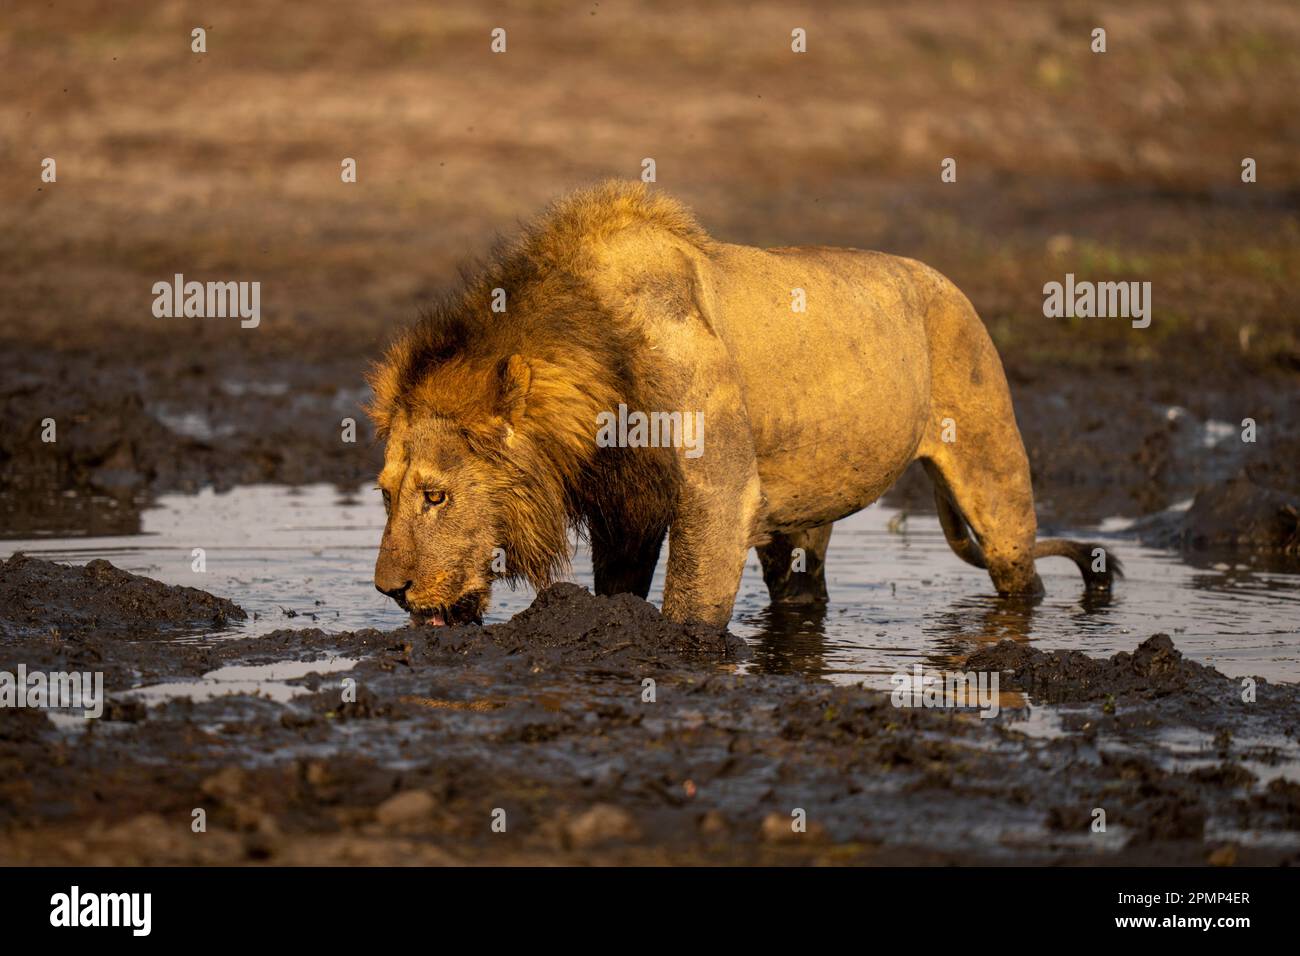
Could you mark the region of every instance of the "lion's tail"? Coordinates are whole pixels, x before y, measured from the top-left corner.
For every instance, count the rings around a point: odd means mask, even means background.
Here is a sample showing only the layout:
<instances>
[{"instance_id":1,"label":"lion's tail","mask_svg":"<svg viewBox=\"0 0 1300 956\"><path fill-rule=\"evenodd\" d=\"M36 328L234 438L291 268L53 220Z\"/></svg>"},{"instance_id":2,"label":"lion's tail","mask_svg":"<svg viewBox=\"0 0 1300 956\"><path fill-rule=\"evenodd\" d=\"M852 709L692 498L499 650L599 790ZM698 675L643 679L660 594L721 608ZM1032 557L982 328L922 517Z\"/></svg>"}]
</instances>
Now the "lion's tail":
<instances>
[{"instance_id":1,"label":"lion's tail","mask_svg":"<svg viewBox=\"0 0 1300 956\"><path fill-rule=\"evenodd\" d=\"M1087 590L1091 592L1109 592L1115 578L1123 576L1123 565L1109 550L1098 544L1055 538L1037 540L1034 550L1034 559L1052 556L1066 557L1073 561L1082 574ZM942 492L936 489L935 499L941 526L952 551L965 562L981 569L987 570L987 563L978 541L974 538L964 517L954 503ZM1101 570L1095 568L1095 558L1098 551L1102 553Z\"/></svg>"},{"instance_id":2,"label":"lion's tail","mask_svg":"<svg viewBox=\"0 0 1300 956\"><path fill-rule=\"evenodd\" d=\"M1073 561L1082 574L1087 591L1109 592L1115 578L1123 576L1123 567L1119 559L1105 547L1096 543L1075 541L1066 539L1051 538L1038 540L1035 545L1034 554L1035 559L1050 556L1064 556ZM1098 551L1102 559L1100 571L1096 568Z\"/></svg>"}]
</instances>

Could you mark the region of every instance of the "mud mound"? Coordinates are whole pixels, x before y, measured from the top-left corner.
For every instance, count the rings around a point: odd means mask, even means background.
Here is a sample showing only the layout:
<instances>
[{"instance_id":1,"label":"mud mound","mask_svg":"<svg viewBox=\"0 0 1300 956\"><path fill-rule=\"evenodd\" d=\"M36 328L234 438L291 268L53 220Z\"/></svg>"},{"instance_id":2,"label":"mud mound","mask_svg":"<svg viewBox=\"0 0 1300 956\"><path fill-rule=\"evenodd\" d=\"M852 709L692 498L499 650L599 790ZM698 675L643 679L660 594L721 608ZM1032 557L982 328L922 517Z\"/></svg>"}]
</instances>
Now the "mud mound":
<instances>
[{"instance_id":1,"label":"mud mound","mask_svg":"<svg viewBox=\"0 0 1300 956\"><path fill-rule=\"evenodd\" d=\"M1107 797L1130 832L1129 847L1167 840L1203 841L1212 824L1251 814L1262 829L1296 829L1295 799L1300 787L1276 778L1261 793L1256 785L1276 772L1277 766L1294 761L1296 735L1300 722L1300 687L1229 677L1212 668L1183 658L1167 634L1156 634L1134 649L1101 661L1076 652L1047 653L1007 641L968 657L970 668L999 670L1003 684L1021 688L1042 703L1068 705L1062 714L1063 735L1048 746L1076 760L1083 750L1100 755ZM1083 828L1090 807L1054 805L1046 821L1051 829ZM1213 791L1231 795L1229 804L1215 806ZM1190 773L1171 772L1170 768L1188 766L1189 756L1195 765ZM1244 803L1240 792L1255 790ZM1076 763L1069 773L1083 771ZM1199 742L1189 751L1188 740Z\"/></svg>"},{"instance_id":2,"label":"mud mound","mask_svg":"<svg viewBox=\"0 0 1300 956\"><path fill-rule=\"evenodd\" d=\"M1242 549L1289 555L1300 559L1300 496L1286 494L1254 484L1246 476L1239 476L1231 481L1200 491L1183 520L1182 547L1196 550L1217 549Z\"/></svg>"},{"instance_id":3,"label":"mud mound","mask_svg":"<svg viewBox=\"0 0 1300 956\"><path fill-rule=\"evenodd\" d=\"M0 636L14 638L57 630L64 636L89 634L112 637L138 636L176 628L207 628L246 618L245 612L232 602L193 588L168 585L118 569L105 560L94 560L83 566L61 565L17 553L0 565Z\"/></svg>"},{"instance_id":4,"label":"mud mound","mask_svg":"<svg viewBox=\"0 0 1300 956\"><path fill-rule=\"evenodd\" d=\"M634 595L598 596L573 583L558 583L539 593L530 607L504 623L485 627L423 628L405 632L419 635L421 652L438 657L448 653L474 657L515 655L533 665L580 665L622 666L634 663L667 666L687 666L706 661L736 660L745 654L744 641L726 631L698 624L679 624L665 619L657 608Z\"/></svg>"},{"instance_id":5,"label":"mud mound","mask_svg":"<svg viewBox=\"0 0 1300 956\"><path fill-rule=\"evenodd\" d=\"M1140 519L1132 527L1133 532L1147 546L1180 550L1185 561L1197 566L1210 566L1221 561L1244 562L1253 567L1293 573L1300 569L1300 495L1255 483L1244 471L1229 480L1200 488L1186 512L1166 511Z\"/></svg>"},{"instance_id":6,"label":"mud mound","mask_svg":"<svg viewBox=\"0 0 1300 956\"><path fill-rule=\"evenodd\" d=\"M1189 693L1211 694L1217 697L1230 694L1236 683L1212 668L1185 659L1167 634L1155 634L1131 652L1120 652L1108 659L1096 659L1078 651L1043 651L1005 639L990 649L978 651L967 658L966 667L976 670L1011 672L1014 685L1041 699L1054 703L1079 703L1123 696L1150 698Z\"/></svg>"}]
</instances>

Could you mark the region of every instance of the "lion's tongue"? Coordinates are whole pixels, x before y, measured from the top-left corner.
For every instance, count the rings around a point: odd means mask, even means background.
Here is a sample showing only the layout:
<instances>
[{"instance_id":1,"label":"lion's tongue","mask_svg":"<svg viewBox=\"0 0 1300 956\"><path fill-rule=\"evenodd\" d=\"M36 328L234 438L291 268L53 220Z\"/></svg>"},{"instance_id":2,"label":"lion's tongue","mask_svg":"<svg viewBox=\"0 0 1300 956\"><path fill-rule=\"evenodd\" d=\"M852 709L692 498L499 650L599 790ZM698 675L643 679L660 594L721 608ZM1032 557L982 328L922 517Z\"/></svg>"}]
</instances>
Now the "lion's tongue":
<instances>
[{"instance_id":1,"label":"lion's tongue","mask_svg":"<svg viewBox=\"0 0 1300 956\"><path fill-rule=\"evenodd\" d=\"M419 618L414 620L415 623L438 627L445 626L446 622L442 613L438 611L433 611L427 617Z\"/></svg>"}]
</instances>

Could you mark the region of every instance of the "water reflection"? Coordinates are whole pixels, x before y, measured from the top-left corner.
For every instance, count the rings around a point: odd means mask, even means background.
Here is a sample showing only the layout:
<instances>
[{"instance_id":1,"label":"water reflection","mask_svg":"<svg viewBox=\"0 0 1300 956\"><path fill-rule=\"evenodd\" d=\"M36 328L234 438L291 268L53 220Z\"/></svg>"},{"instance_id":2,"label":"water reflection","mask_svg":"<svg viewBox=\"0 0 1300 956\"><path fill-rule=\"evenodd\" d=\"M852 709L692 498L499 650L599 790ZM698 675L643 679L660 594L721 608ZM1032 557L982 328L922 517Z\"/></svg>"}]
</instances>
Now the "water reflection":
<instances>
[{"instance_id":1,"label":"water reflection","mask_svg":"<svg viewBox=\"0 0 1300 956\"><path fill-rule=\"evenodd\" d=\"M825 656L827 605L823 603L802 604L773 604L759 612L754 620L758 630L757 635L751 637L753 658L750 665L752 670L763 673L778 674L798 673L813 676L823 676L827 671Z\"/></svg>"},{"instance_id":2,"label":"water reflection","mask_svg":"<svg viewBox=\"0 0 1300 956\"><path fill-rule=\"evenodd\" d=\"M926 631L930 638L923 652L924 664L938 668L949 667L980 647L1008 640L1027 643L1034 638L1036 617L1045 599L971 594L927 616ZM835 656L834 642L828 643L828 621L835 617L826 604L773 604L746 618L753 631L750 635L753 657L746 668L753 672L775 674L799 673L812 676L828 676L842 670L827 658ZM1079 597L1077 612L1071 618L1084 627L1103 628L1116 602L1110 595L1084 594Z\"/></svg>"}]
</instances>

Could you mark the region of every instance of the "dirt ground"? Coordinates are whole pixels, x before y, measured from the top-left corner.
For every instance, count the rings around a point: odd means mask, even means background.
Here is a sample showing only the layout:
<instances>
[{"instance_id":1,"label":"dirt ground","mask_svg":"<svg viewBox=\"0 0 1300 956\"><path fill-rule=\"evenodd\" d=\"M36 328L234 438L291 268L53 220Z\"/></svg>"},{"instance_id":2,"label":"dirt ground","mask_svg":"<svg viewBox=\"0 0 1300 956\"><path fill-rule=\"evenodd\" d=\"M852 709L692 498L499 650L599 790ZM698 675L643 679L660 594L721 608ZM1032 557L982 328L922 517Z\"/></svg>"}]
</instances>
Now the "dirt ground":
<instances>
[{"instance_id":1,"label":"dirt ground","mask_svg":"<svg viewBox=\"0 0 1300 956\"><path fill-rule=\"evenodd\" d=\"M197 12L182 3L16 4L0 29L0 529L7 535L131 533L158 492L257 482L358 484L373 478L378 456L362 412L364 367L465 262L565 190L608 177L636 178L651 156L659 187L690 203L711 233L732 243L853 245L917 257L947 273L975 302L1007 366L1045 531L1129 516L1145 540L1187 550L1241 546L1294 567L1300 487L1300 189L1300 8L1284 2L1199 3L719 3L388 3L372 14L340 0L285 7L240 0ZM962 862L980 861L1279 862L1292 852L1215 836L1234 827L1280 833L1300 827L1294 784L1252 784L1260 746L1231 744L1233 734L1294 740L1295 688L1261 687L1258 713L1229 706L1238 693L1157 638L1120 664L1041 660L1030 647L996 649L1032 698L1097 667L1103 698L1068 691L1069 733L1044 741L999 721L892 708L882 696L792 677L736 676L725 662L738 648L675 632L634 602L614 608L566 590L530 619L432 645L414 633L285 631L253 640L198 644L172 636L235 614L226 604L137 582L134 618L78 607L121 572L8 562L0 579L0 669L67 662L104 671L111 689L200 674L224 664L345 653L359 655L360 700L341 706L333 675L288 705L250 698L120 709L74 745L33 712L0 710L0 845L7 862L641 861ZM1069 273L1083 279L1152 282L1153 323L1043 318L1042 286ZM262 282L263 321L154 318L152 287L173 277ZM1170 770L1154 751L1124 755L1097 742L1123 740L1140 719L1227 736L1221 771ZM1122 821L1101 857L1085 823L1098 804ZM924 476L908 473L889 499L908 508L929 508ZM1187 675L1156 698L1113 670ZM791 807L808 809L809 840L786 839ZM209 832L200 840L187 825L193 807L209 808ZM493 807L507 809L509 839L488 829ZM642 677L658 680L659 704L641 704ZM1207 699L1222 701L1221 726L1201 722ZM507 53L490 53L489 30L507 28ZM1093 27L1107 28L1108 52L1089 52ZM808 30L808 53L789 51L794 27ZM207 29L207 53L189 51L193 27ZM943 158L957 159L957 183L939 182ZM582 633L581 646L551 646L546 636ZM358 182L339 181L344 157L357 159ZM1242 158L1257 161L1258 182L1241 182ZM1257 423L1256 442L1237 441L1244 418ZM1187 518L1164 511L1202 493ZM43 158L57 160L57 182L41 181ZM44 419L57 421L58 442L41 442ZM346 418L356 419L357 442L340 439Z\"/></svg>"},{"instance_id":2,"label":"dirt ground","mask_svg":"<svg viewBox=\"0 0 1300 956\"><path fill-rule=\"evenodd\" d=\"M1254 769L1295 757L1300 688L1260 682L1252 703L1242 701L1238 682L1183 658L1166 634L1104 662L1076 653L1047 654L1008 640L977 653L961 666L1004 674L1009 686L1069 709L1067 732L1045 739L1002 717L984 720L970 710L897 708L883 692L829 686L801 678L734 674L744 643L719 632L667 623L652 606L630 595L601 599L570 583L544 591L529 609L501 625L353 633L283 630L262 637L195 644L166 639L179 625L208 626L215 611L207 595L140 579L130 585L156 608L152 633L102 566L69 571L17 556L0 565L0 587L36 585L56 574L80 610L47 613L39 635L22 612L0 618L0 651L45 671L104 669L110 694L146 682L195 677L223 665L340 655L361 661L345 673L357 690L349 698L339 674L310 673L292 681L303 693L287 703L246 695L145 704L120 698L80 736L61 733L41 710L0 709L0 863L284 864L523 863L1300 863L1300 850L1267 837L1300 830L1300 785L1280 778L1261 783ZM1218 764L1170 770L1155 738L1170 728L1214 735ZM1106 813L1106 831L1091 828L1098 808ZM193 831L194 811L204 811L204 830ZM807 827L798 833L791 823L801 810Z\"/></svg>"}]
</instances>

